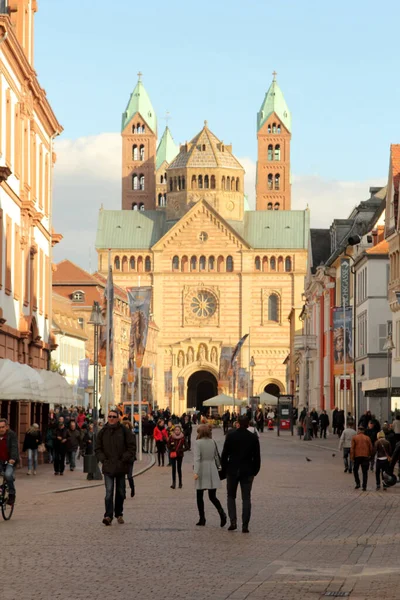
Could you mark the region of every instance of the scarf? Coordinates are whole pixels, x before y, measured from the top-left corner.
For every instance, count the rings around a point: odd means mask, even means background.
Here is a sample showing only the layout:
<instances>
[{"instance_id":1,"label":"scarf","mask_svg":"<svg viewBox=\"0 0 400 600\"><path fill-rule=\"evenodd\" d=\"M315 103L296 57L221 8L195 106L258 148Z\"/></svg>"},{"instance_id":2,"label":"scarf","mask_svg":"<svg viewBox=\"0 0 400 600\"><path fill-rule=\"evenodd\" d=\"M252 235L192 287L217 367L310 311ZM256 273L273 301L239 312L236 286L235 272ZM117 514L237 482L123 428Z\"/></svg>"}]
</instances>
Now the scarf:
<instances>
[{"instance_id":1,"label":"scarf","mask_svg":"<svg viewBox=\"0 0 400 600\"><path fill-rule=\"evenodd\" d=\"M182 430L179 435L176 435L174 431L171 435L171 438L175 440L179 440L184 438L184 434L182 432Z\"/></svg>"}]
</instances>

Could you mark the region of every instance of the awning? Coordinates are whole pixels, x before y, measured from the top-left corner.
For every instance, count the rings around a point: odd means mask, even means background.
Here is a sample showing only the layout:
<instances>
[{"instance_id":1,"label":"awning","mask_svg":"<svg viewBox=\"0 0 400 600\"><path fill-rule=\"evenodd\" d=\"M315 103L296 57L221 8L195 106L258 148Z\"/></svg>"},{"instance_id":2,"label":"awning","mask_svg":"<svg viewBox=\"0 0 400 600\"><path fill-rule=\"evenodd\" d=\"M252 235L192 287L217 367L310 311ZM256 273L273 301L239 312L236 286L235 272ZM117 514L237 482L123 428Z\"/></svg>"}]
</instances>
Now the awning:
<instances>
[{"instance_id":1,"label":"awning","mask_svg":"<svg viewBox=\"0 0 400 600\"><path fill-rule=\"evenodd\" d=\"M218 395L207 400L203 402L204 407L205 406L233 406L234 402L234 398L225 394L220 394ZM235 400L235 404L239 405L242 402L238 400Z\"/></svg>"},{"instance_id":2,"label":"awning","mask_svg":"<svg viewBox=\"0 0 400 600\"><path fill-rule=\"evenodd\" d=\"M377 397L382 397L387 396L388 386L389 381L387 377L373 379L367 380L362 382L362 390L366 396ZM392 377L390 382L391 392L391 396L396 397L400 395L400 377Z\"/></svg>"},{"instance_id":3,"label":"awning","mask_svg":"<svg viewBox=\"0 0 400 600\"><path fill-rule=\"evenodd\" d=\"M8 359L0 359L0 400L28 400L38 402L44 402L43 382L38 372L27 365L12 361Z\"/></svg>"},{"instance_id":4,"label":"awning","mask_svg":"<svg viewBox=\"0 0 400 600\"><path fill-rule=\"evenodd\" d=\"M51 404L62 404L68 406L75 404L73 390L73 386L69 384L63 376L55 372L44 370L38 370L37 372L40 376L42 382L42 386L44 397L44 402Z\"/></svg>"}]
</instances>

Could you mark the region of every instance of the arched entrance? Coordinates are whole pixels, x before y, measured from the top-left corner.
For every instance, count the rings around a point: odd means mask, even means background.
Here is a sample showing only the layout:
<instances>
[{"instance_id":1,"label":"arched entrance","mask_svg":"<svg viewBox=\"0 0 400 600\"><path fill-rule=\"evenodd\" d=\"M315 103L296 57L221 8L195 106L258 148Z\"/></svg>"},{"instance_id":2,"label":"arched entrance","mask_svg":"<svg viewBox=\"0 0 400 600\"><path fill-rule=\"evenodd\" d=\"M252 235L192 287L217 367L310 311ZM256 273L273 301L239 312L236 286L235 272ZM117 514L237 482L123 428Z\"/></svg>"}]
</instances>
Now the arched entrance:
<instances>
[{"instance_id":1,"label":"arched entrance","mask_svg":"<svg viewBox=\"0 0 400 600\"><path fill-rule=\"evenodd\" d=\"M265 392L272 395L276 397L278 397L280 393L280 389L278 385L273 383L269 383L271 384L266 385L264 389L264 393Z\"/></svg>"},{"instance_id":2,"label":"arched entrance","mask_svg":"<svg viewBox=\"0 0 400 600\"><path fill-rule=\"evenodd\" d=\"M202 370L194 373L189 377L187 385L187 408L197 407L195 409L205 413L208 407L203 407L203 402L217 395L218 393L218 386L216 377L212 373Z\"/></svg>"}]
</instances>

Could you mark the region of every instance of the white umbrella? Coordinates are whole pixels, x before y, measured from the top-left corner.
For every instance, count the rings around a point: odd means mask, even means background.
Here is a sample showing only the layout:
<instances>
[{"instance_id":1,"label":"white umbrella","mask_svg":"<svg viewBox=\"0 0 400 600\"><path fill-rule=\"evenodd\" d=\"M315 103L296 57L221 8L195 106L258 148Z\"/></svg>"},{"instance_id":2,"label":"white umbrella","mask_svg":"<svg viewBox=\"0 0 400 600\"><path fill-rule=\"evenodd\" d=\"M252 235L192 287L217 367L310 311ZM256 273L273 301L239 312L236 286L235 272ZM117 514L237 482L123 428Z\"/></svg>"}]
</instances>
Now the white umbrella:
<instances>
[{"instance_id":1,"label":"white umbrella","mask_svg":"<svg viewBox=\"0 0 400 600\"><path fill-rule=\"evenodd\" d=\"M36 371L27 365L12 361L8 359L0 359L0 400L27 400L37 402L43 402L44 398L42 380Z\"/></svg>"},{"instance_id":2,"label":"white umbrella","mask_svg":"<svg viewBox=\"0 0 400 600\"><path fill-rule=\"evenodd\" d=\"M225 394L220 394L207 400L203 402L203 405L212 407L213 406L222 406L226 405L229 406L233 406L234 402L234 400L232 397ZM235 403L240 403L237 401L235 401Z\"/></svg>"},{"instance_id":3,"label":"white umbrella","mask_svg":"<svg viewBox=\"0 0 400 600\"><path fill-rule=\"evenodd\" d=\"M272 406L276 406L278 402L278 398L275 396L266 392L263 392L259 395L260 399L260 404L264 404Z\"/></svg>"}]
</instances>

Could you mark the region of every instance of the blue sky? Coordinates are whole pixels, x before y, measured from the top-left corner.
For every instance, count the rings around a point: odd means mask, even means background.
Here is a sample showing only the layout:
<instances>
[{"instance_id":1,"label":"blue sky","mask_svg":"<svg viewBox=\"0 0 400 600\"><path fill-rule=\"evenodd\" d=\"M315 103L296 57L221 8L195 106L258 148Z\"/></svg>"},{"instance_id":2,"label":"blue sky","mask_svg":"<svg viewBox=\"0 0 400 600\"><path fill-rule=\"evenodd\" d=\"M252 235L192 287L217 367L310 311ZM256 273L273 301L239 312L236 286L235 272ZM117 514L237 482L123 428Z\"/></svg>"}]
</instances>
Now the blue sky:
<instances>
[{"instance_id":1,"label":"blue sky","mask_svg":"<svg viewBox=\"0 0 400 600\"><path fill-rule=\"evenodd\" d=\"M400 86L397 75L400 5L396 1L386 0L384 14L375 1L365 0L327 2L304 0L271 2L264 0L204 0L200 3L175 0L140 3L129 0L40 0L36 21L35 67L56 113L65 130L63 137L70 139L119 130L121 116L141 69L144 82L159 118L159 129L164 126L163 116L167 108L172 114L170 126L176 142L182 142L196 134L206 118L211 129L224 141L233 143L235 155L256 159L256 114L271 80L271 72L276 68L279 82L293 115L292 170L296 175L317 175L328 179L361 180L387 176L390 143L400 142L400 121L398 117Z\"/></svg>"}]
</instances>

